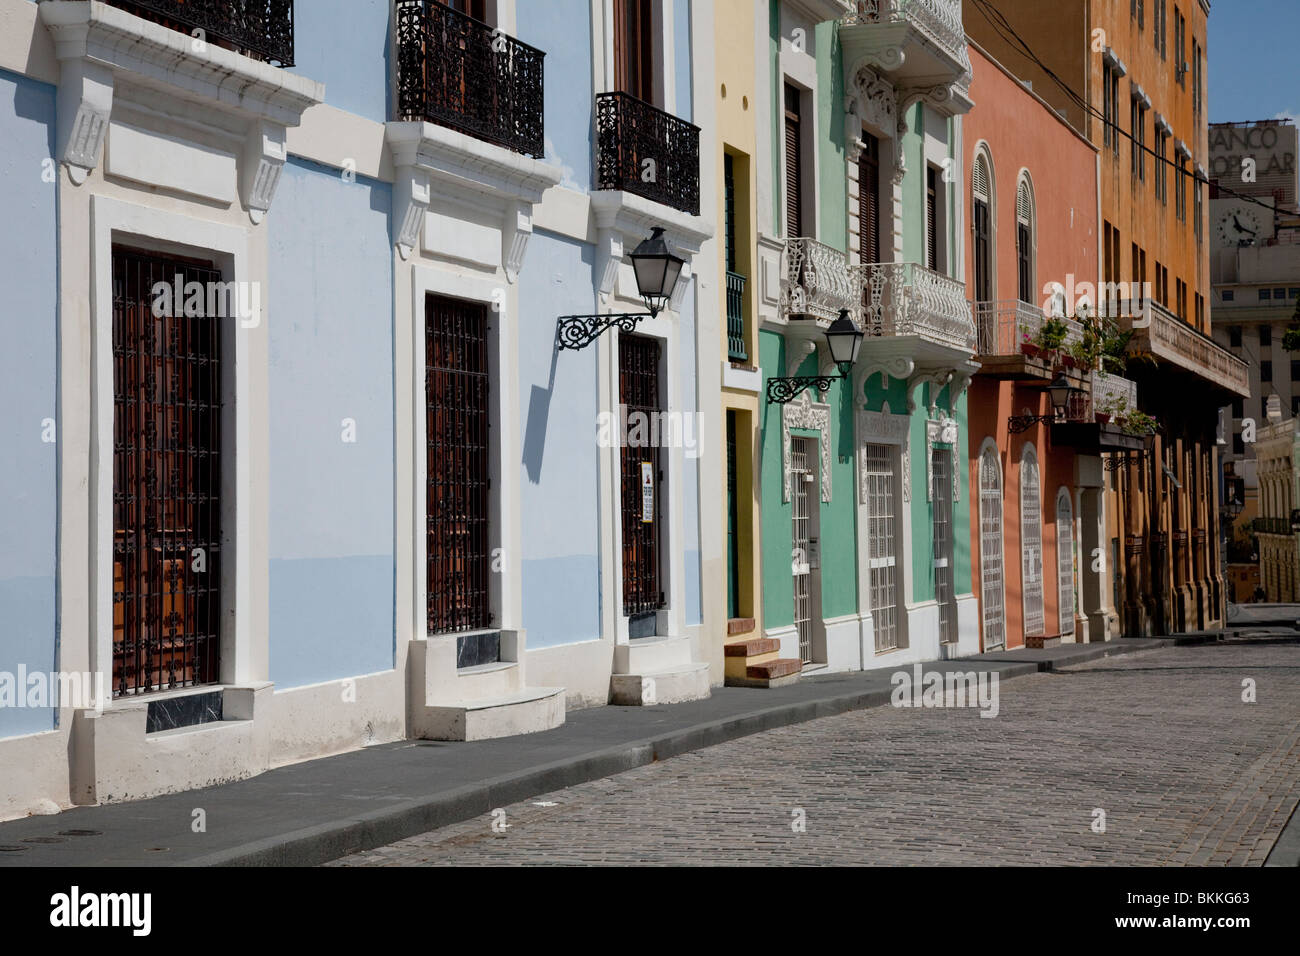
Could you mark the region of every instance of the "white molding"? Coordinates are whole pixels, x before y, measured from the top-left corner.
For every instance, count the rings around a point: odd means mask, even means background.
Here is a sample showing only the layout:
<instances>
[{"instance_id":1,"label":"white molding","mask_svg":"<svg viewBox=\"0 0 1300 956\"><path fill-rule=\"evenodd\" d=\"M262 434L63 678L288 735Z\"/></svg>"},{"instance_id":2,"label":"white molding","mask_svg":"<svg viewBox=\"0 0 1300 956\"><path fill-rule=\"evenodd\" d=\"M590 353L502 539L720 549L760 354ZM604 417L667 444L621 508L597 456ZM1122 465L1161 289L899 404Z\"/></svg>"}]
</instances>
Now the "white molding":
<instances>
[{"instance_id":1,"label":"white molding","mask_svg":"<svg viewBox=\"0 0 1300 956\"><path fill-rule=\"evenodd\" d=\"M858 410L858 472L859 504L867 504L866 459L866 444L899 445L901 458L901 472L903 476L902 499L904 503L910 503L910 440L911 416L907 415Z\"/></svg>"},{"instance_id":2,"label":"white molding","mask_svg":"<svg viewBox=\"0 0 1300 956\"><path fill-rule=\"evenodd\" d=\"M113 556L114 411L112 249L115 234L130 238L133 244L180 246L221 259L223 281L255 281L250 260L248 231L99 195L90 196L90 308L91 318L90 381L91 459L89 496L92 503L90 582L92 609L90 621L91 669L111 674L113 655ZM253 575L251 538L252 482L251 368L249 336L265 334L265 324L223 329L223 346L234 387L224 400L223 430L233 436L223 446L221 544L234 559L221 562L222 625L220 635L221 684L242 684L267 677L255 672L254 660L266 657L253 651L252 580L266 580L266 552L257 553L258 573ZM264 620L256 631L262 640L267 639Z\"/></svg>"},{"instance_id":3,"label":"white molding","mask_svg":"<svg viewBox=\"0 0 1300 956\"><path fill-rule=\"evenodd\" d=\"M932 452L936 444L949 445L952 453L952 486L954 504L960 501L960 485L958 464L959 426L956 419L948 416L941 408L937 413L937 418L925 420L926 449L926 496L928 502L933 501L933 469Z\"/></svg>"},{"instance_id":4,"label":"white molding","mask_svg":"<svg viewBox=\"0 0 1300 956\"><path fill-rule=\"evenodd\" d=\"M597 289L606 300L615 291L625 252L647 237L655 226L663 226L665 238L674 252L687 260L671 299L671 308L679 308L692 273L692 265L703 244L714 235L714 226L702 217L688 214L629 192L618 190L593 190L590 201L597 234L595 276Z\"/></svg>"},{"instance_id":5,"label":"white molding","mask_svg":"<svg viewBox=\"0 0 1300 956\"><path fill-rule=\"evenodd\" d=\"M306 109L324 101L324 84L210 44L201 44L190 36L143 19L104 3L48 0L39 4L38 15L52 36L60 68L57 141L58 159L67 166L71 183L81 186L100 161L117 85L121 81L175 101L185 115L220 127L230 116L247 125L247 142L239 177L241 198L254 224L260 223L271 202L285 157L285 127L298 126Z\"/></svg>"},{"instance_id":6,"label":"white molding","mask_svg":"<svg viewBox=\"0 0 1300 956\"><path fill-rule=\"evenodd\" d=\"M475 202L495 211L501 234L501 263L508 281L513 283L522 267L528 241L532 234L534 207L540 202L545 191L558 184L563 174L558 166L528 157L450 129L423 121L398 121L385 123L385 140L392 154L394 171L393 208L394 240L401 258L406 260L417 246L424 218L436 194L457 202Z\"/></svg>"},{"instance_id":7,"label":"white molding","mask_svg":"<svg viewBox=\"0 0 1300 956\"><path fill-rule=\"evenodd\" d=\"M821 500L826 503L831 502L832 489L830 452L831 440L831 414L830 405L812 402L809 392L805 391L796 398L782 406L783 494L783 502L790 502L792 495L792 429L799 428L820 431L819 446L821 465Z\"/></svg>"}]
</instances>

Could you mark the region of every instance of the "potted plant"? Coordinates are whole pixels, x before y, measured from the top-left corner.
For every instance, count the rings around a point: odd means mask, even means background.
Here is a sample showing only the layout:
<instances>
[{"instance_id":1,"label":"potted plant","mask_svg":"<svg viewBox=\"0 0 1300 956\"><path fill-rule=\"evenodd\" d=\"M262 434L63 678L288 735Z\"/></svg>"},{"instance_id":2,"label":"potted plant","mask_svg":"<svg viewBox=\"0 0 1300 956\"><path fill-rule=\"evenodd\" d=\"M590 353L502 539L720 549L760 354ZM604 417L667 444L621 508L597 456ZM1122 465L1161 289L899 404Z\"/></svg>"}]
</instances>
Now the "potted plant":
<instances>
[{"instance_id":1,"label":"potted plant","mask_svg":"<svg viewBox=\"0 0 1300 956\"><path fill-rule=\"evenodd\" d=\"M1029 330L1029 325L1022 325L1020 330L1022 335L1020 349L1022 354L1030 358L1037 358L1039 354L1040 350Z\"/></svg>"},{"instance_id":2,"label":"potted plant","mask_svg":"<svg viewBox=\"0 0 1300 956\"><path fill-rule=\"evenodd\" d=\"M1158 429L1158 422L1154 417L1134 408L1126 408L1122 416L1117 416L1116 422L1125 434L1135 436L1143 436L1155 433Z\"/></svg>"}]
</instances>

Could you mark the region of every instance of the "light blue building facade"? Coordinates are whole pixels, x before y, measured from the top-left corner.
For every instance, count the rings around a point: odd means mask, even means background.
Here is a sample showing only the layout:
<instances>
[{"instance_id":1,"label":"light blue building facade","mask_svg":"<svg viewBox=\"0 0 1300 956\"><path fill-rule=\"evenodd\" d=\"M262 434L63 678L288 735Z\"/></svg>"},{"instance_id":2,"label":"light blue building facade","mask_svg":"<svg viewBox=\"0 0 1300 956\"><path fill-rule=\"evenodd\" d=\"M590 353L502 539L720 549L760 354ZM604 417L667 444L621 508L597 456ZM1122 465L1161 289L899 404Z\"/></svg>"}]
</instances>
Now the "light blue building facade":
<instances>
[{"instance_id":1,"label":"light blue building facade","mask_svg":"<svg viewBox=\"0 0 1300 956\"><path fill-rule=\"evenodd\" d=\"M712 405L721 363L713 225L699 210L714 173L699 157L713 102L711 65L691 52L712 49L712 10L690 0L644 0L627 19L601 0L434 2L430 0L311 0L256 34L188 30L186 4L149 18L131 11L169 5L0 0L0 219L0 284L6 289L0 381L8 410L0 482L0 766L30 769L0 777L0 819L45 807L128 799L253 775L270 767L403 737L467 739L555 728L571 707L705 697L723 675L709 671L706 570L723 562L721 538L700 515L720 484L720 429ZM646 312L627 255L658 225L685 265L664 309L628 328L611 327L581 349L557 347L558 317ZM630 406L658 413L665 424L643 448L605 439ZM157 281L200 284L194 312L186 293L160 312Z\"/></svg>"}]
</instances>

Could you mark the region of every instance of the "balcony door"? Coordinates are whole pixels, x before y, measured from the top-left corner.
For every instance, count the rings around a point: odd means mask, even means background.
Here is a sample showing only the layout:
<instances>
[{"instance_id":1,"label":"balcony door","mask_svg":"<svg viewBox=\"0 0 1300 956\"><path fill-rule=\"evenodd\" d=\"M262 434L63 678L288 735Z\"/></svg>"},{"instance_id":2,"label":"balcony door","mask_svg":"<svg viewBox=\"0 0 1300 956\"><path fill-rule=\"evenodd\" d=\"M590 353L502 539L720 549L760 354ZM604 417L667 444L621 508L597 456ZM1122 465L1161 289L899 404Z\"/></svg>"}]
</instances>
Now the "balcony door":
<instances>
[{"instance_id":1,"label":"balcony door","mask_svg":"<svg viewBox=\"0 0 1300 956\"><path fill-rule=\"evenodd\" d=\"M880 243L880 143L879 139L869 133L863 132L861 137L864 145L858 160L859 188L858 216L859 222L859 261L864 264L881 262Z\"/></svg>"},{"instance_id":2,"label":"balcony door","mask_svg":"<svg viewBox=\"0 0 1300 956\"><path fill-rule=\"evenodd\" d=\"M1072 503L1068 490L1061 488L1058 493L1056 505L1056 522L1059 596L1059 623L1061 636L1074 635L1076 594L1074 580L1073 514Z\"/></svg>"},{"instance_id":3,"label":"balcony door","mask_svg":"<svg viewBox=\"0 0 1300 956\"><path fill-rule=\"evenodd\" d=\"M799 237L804 235L802 194L803 190L802 168L803 164L801 99L800 89L787 82L784 86L784 133L785 139L784 176L786 237Z\"/></svg>"},{"instance_id":4,"label":"balcony door","mask_svg":"<svg viewBox=\"0 0 1300 956\"><path fill-rule=\"evenodd\" d=\"M613 0L614 14L614 56L616 89L651 104L655 103L655 83L652 0Z\"/></svg>"},{"instance_id":5,"label":"balcony door","mask_svg":"<svg viewBox=\"0 0 1300 956\"><path fill-rule=\"evenodd\" d=\"M218 283L223 280L211 263L165 257L114 246L111 253L114 414L113 479L114 524L113 695L120 696L213 683L219 676L221 427L221 319L177 301L168 309L155 309L154 283Z\"/></svg>"},{"instance_id":6,"label":"balcony door","mask_svg":"<svg viewBox=\"0 0 1300 956\"><path fill-rule=\"evenodd\" d=\"M972 178L973 208L973 244L974 290L976 302L992 302L991 239L991 217L990 213L991 187L988 165L982 154L975 161Z\"/></svg>"},{"instance_id":7,"label":"balcony door","mask_svg":"<svg viewBox=\"0 0 1300 956\"><path fill-rule=\"evenodd\" d=\"M1043 579L1042 514L1039 468L1033 446L1026 443L1022 456L1020 471L1020 495L1024 632L1025 637L1042 636L1045 630Z\"/></svg>"},{"instance_id":8,"label":"balcony door","mask_svg":"<svg viewBox=\"0 0 1300 956\"><path fill-rule=\"evenodd\" d=\"M939 615L939 635L941 643L954 643L958 640L955 588L953 521L953 450L934 448L931 452L933 486L932 491L933 515L932 538L934 562L935 597Z\"/></svg>"},{"instance_id":9,"label":"balcony door","mask_svg":"<svg viewBox=\"0 0 1300 956\"><path fill-rule=\"evenodd\" d=\"M483 22L487 21L486 10L486 0L442 0L449 8Z\"/></svg>"},{"instance_id":10,"label":"balcony door","mask_svg":"<svg viewBox=\"0 0 1300 956\"><path fill-rule=\"evenodd\" d=\"M1004 567L1003 540L1003 499L1001 470L996 449L990 444L984 448L979 460L979 500L981 596L983 627L983 651L1005 648Z\"/></svg>"},{"instance_id":11,"label":"balcony door","mask_svg":"<svg viewBox=\"0 0 1300 956\"><path fill-rule=\"evenodd\" d=\"M792 493L792 528L793 624L797 633L802 664L813 663L819 640L818 628L821 585L818 549L819 521L818 438L792 438L791 447Z\"/></svg>"}]
</instances>

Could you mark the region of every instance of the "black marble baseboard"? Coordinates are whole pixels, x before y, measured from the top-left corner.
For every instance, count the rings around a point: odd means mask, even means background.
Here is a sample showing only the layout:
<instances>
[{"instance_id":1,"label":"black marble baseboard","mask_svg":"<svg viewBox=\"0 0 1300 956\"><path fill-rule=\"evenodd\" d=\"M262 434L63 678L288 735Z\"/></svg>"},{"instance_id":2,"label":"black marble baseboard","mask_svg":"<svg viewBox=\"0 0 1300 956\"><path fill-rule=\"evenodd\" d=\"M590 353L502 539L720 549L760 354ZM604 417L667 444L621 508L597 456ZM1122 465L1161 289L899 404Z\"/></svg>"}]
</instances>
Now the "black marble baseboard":
<instances>
[{"instance_id":1,"label":"black marble baseboard","mask_svg":"<svg viewBox=\"0 0 1300 956\"><path fill-rule=\"evenodd\" d=\"M461 635L457 639L457 668L464 668L499 662L500 658L500 631Z\"/></svg>"},{"instance_id":2,"label":"black marble baseboard","mask_svg":"<svg viewBox=\"0 0 1300 956\"><path fill-rule=\"evenodd\" d=\"M223 692L219 690L211 692L192 694L150 701L147 714L146 733L152 733L223 720Z\"/></svg>"},{"instance_id":3,"label":"black marble baseboard","mask_svg":"<svg viewBox=\"0 0 1300 956\"><path fill-rule=\"evenodd\" d=\"M630 616L628 622L629 639L635 639L656 636L657 626L657 612L649 612L641 614Z\"/></svg>"}]
</instances>

